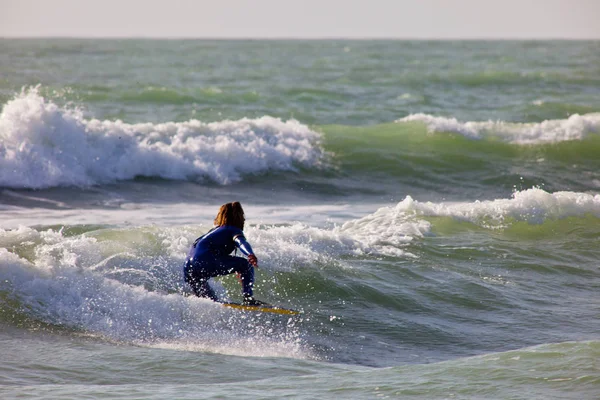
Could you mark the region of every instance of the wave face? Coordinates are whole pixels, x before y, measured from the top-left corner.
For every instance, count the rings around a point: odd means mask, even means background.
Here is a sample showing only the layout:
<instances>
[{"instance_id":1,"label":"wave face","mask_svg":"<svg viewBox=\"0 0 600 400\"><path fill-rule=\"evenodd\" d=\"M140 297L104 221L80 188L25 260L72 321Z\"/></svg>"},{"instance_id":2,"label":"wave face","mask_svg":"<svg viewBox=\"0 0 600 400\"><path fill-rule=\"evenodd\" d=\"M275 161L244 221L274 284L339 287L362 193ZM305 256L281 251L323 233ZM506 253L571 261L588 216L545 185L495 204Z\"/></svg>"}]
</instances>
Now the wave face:
<instances>
[{"instance_id":1,"label":"wave face","mask_svg":"<svg viewBox=\"0 0 600 400\"><path fill-rule=\"evenodd\" d=\"M121 121L85 119L80 111L60 107L40 95L36 88L23 92L5 105L0 116L0 186L15 188L46 188L58 186L88 186L133 179L140 176L193 181L206 179L222 184L239 181L242 176L272 171L294 171L303 166L315 168L324 161L324 153L320 146L320 135L296 121L284 121L269 117L212 123L205 123L195 120L179 123L143 124L128 124Z\"/></svg>"},{"instance_id":2,"label":"wave face","mask_svg":"<svg viewBox=\"0 0 600 400\"><path fill-rule=\"evenodd\" d=\"M108 340L144 346L203 351L229 355L283 357L383 366L411 361L412 356L442 360L453 354L472 355L484 351L501 351L552 342L557 324L570 327L559 336L575 340L591 336L598 324L594 318L581 318L594 310L580 307L593 301L593 286L587 284L597 273L594 251L600 228L600 196L570 192L549 193L537 188L515 193L513 198L471 202L421 202L408 197L391 207L382 207L367 215L337 225L320 227L303 223L252 225L245 230L261 260L256 289L263 299L302 310L305 314L282 323L265 324L264 318L249 319L210 301L190 296L182 277L183 258L194 239L209 227L138 225L127 228L96 225L70 225L0 230L0 277L1 319L12 326L53 327L99 336ZM546 310L569 299L576 292L581 302L575 315L548 314ZM239 284L231 277L215 280L218 291L222 298L240 298ZM388 351L386 343L401 340L403 347L379 360ZM532 284L540 287L534 302L526 300ZM369 345L355 338L366 336L378 338ZM160 212L178 216L177 206ZM366 354L356 353L363 345L370 349ZM509 318L509 326L497 322ZM423 343L437 343L432 349Z\"/></svg>"},{"instance_id":3,"label":"wave face","mask_svg":"<svg viewBox=\"0 0 600 400\"><path fill-rule=\"evenodd\" d=\"M2 277L0 319L6 323L28 329L58 330L100 337L110 341L144 346L247 356L311 358L310 349L304 349L294 322L278 327L265 326L264 321L269 317L248 321L246 317L211 301L190 296L183 284L180 255L185 238L170 230L143 229L123 230L83 228L61 230L45 229L38 231L23 227L17 230L0 232L3 247L0 251ZM140 245L141 238L162 240L162 243ZM5 248L11 242L17 247L9 253ZM169 252L177 253L170 257Z\"/></svg>"}]
</instances>

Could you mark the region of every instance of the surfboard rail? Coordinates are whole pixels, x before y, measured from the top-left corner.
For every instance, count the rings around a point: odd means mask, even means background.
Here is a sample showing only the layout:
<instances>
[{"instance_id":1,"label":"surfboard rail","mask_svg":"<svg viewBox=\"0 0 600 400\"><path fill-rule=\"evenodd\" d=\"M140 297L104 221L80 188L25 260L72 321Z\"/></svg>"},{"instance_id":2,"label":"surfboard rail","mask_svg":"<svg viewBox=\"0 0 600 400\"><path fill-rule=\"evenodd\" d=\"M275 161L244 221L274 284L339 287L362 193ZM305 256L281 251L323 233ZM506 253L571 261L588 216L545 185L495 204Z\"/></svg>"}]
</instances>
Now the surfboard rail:
<instances>
[{"instance_id":1,"label":"surfboard rail","mask_svg":"<svg viewBox=\"0 0 600 400\"><path fill-rule=\"evenodd\" d=\"M296 315L300 313L300 311L285 308L266 304L260 305L258 306L246 305L239 303L229 302L227 303L222 303L223 306L240 310L259 312L263 312L279 314L286 315Z\"/></svg>"}]
</instances>

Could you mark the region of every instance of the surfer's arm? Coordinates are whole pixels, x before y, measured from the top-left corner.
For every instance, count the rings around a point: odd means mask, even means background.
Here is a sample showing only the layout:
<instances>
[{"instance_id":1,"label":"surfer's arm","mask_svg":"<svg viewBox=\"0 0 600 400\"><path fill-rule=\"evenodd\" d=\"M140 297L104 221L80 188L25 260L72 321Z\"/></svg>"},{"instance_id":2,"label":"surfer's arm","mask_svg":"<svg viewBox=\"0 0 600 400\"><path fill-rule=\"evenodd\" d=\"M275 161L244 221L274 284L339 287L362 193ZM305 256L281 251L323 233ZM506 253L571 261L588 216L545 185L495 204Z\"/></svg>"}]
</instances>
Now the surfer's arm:
<instances>
[{"instance_id":1,"label":"surfer's arm","mask_svg":"<svg viewBox=\"0 0 600 400\"><path fill-rule=\"evenodd\" d=\"M244 255L249 256L254 255L252 248L243 235L239 234L233 237L233 239L236 245L241 251Z\"/></svg>"},{"instance_id":2,"label":"surfer's arm","mask_svg":"<svg viewBox=\"0 0 600 400\"><path fill-rule=\"evenodd\" d=\"M234 241L236 245L241 251L244 254L248 257L248 262L255 267L258 267L258 263L257 258L254 253L250 245L242 234L237 234L239 235L234 236Z\"/></svg>"}]
</instances>

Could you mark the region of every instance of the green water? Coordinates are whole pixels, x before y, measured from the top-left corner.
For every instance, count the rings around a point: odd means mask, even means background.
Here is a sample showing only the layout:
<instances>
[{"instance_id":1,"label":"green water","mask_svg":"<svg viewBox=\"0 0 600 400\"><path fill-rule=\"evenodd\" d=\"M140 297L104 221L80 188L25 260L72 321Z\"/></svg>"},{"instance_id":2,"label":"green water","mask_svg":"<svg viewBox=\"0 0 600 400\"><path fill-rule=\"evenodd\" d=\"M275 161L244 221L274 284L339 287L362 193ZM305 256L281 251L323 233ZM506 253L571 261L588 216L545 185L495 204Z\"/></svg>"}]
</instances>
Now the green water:
<instances>
[{"instance_id":1,"label":"green water","mask_svg":"<svg viewBox=\"0 0 600 400\"><path fill-rule=\"evenodd\" d=\"M0 290L0 398L321 398L596 399L600 390L598 319L600 208L600 60L599 41L449 41L266 41L4 39L0 41ZM210 228L219 204L235 200L243 202L247 220L245 232L260 261L255 291L260 299L303 311L295 317L241 313L190 295L180 270L191 242ZM231 276L213 282L220 296L234 300L240 297L238 281Z\"/></svg>"}]
</instances>

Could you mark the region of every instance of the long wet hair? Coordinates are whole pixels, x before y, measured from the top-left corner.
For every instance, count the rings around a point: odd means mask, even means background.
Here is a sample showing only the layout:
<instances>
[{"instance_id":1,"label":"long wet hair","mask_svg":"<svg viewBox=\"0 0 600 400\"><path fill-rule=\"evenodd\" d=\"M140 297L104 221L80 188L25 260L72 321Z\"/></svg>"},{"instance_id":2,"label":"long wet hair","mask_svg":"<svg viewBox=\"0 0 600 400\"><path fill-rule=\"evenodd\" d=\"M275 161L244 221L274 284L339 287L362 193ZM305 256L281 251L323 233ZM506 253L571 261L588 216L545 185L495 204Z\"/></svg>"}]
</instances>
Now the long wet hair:
<instances>
[{"instance_id":1,"label":"long wet hair","mask_svg":"<svg viewBox=\"0 0 600 400\"><path fill-rule=\"evenodd\" d=\"M214 224L217 226L221 226L225 225L234 226L238 228L243 230L244 227L245 217L243 209L240 203L236 201L237 202L226 203L221 206L215 219L214 220Z\"/></svg>"}]
</instances>

